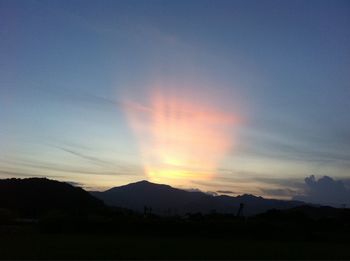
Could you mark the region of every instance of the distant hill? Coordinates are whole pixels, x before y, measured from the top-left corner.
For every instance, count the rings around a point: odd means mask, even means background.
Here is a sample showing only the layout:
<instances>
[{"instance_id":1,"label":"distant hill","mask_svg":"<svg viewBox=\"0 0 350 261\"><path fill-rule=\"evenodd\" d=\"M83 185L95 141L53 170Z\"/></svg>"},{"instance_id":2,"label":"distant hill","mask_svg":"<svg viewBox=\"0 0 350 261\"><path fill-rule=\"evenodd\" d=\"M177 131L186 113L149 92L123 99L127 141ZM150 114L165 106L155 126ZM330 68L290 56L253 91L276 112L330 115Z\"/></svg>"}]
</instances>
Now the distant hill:
<instances>
[{"instance_id":1,"label":"distant hill","mask_svg":"<svg viewBox=\"0 0 350 261\"><path fill-rule=\"evenodd\" d=\"M85 212L98 209L104 206L103 202L90 194L81 188L73 186L67 183L51 180L44 178L39 178L17 179L14 178L10 179L0 179L0 208L12 210L21 216L32 217L36 217L51 210L70 211L68 212L76 213Z\"/></svg>"},{"instance_id":2,"label":"distant hill","mask_svg":"<svg viewBox=\"0 0 350 261\"><path fill-rule=\"evenodd\" d=\"M167 215L193 213L197 212L208 213L215 211L219 213L232 213L236 214L241 203L244 203L243 215L253 215L264 212L270 209L288 209L306 204L300 201L289 201L270 199L266 199L247 194L235 197L227 196L223 195L219 196L210 195L206 193L196 191L192 192L179 189L166 185L160 184L156 184L146 181L142 181L114 188L102 192L91 192L91 194L104 201L108 205L129 208L143 213L145 207L152 208L152 212L156 214Z\"/></svg>"}]
</instances>

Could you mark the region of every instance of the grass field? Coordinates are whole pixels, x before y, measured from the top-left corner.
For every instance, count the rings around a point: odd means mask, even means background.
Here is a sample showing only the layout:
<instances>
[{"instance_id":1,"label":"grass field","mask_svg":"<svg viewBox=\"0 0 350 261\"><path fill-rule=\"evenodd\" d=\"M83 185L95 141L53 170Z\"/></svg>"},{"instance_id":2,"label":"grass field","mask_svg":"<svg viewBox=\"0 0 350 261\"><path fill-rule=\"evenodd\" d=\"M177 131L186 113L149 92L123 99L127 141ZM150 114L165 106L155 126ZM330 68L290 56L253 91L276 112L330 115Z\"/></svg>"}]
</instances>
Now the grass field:
<instances>
[{"instance_id":1,"label":"grass field","mask_svg":"<svg viewBox=\"0 0 350 261\"><path fill-rule=\"evenodd\" d=\"M26 235L14 235L0 236L0 257L3 259L350 259L349 243L333 242L285 241L242 240L223 238L189 237L167 237L145 236L93 235L63 235L30 234Z\"/></svg>"}]
</instances>

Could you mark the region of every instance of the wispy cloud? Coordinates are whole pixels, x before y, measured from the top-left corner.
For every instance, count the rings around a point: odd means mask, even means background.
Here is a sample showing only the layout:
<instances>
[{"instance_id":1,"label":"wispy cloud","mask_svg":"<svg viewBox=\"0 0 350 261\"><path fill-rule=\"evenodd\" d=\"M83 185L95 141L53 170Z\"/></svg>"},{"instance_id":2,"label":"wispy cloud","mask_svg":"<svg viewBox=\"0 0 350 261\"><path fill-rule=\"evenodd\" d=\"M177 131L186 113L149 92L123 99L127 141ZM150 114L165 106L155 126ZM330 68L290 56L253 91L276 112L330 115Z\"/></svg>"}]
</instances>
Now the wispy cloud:
<instances>
[{"instance_id":1,"label":"wispy cloud","mask_svg":"<svg viewBox=\"0 0 350 261\"><path fill-rule=\"evenodd\" d=\"M42 162L36 162L34 163L21 163L18 165L34 168L40 170L45 170L65 173L70 174L94 175L111 175L109 176L137 175L138 172L136 168L129 167L129 171L123 171L117 168L116 170L94 169L76 166L69 166L62 164L53 164Z\"/></svg>"},{"instance_id":2,"label":"wispy cloud","mask_svg":"<svg viewBox=\"0 0 350 261\"><path fill-rule=\"evenodd\" d=\"M222 194L236 194L232 191L228 190L218 190L215 192Z\"/></svg>"},{"instance_id":3,"label":"wispy cloud","mask_svg":"<svg viewBox=\"0 0 350 261\"><path fill-rule=\"evenodd\" d=\"M264 195L280 198L282 197L291 198L299 194L299 192L295 190L287 188L261 188L261 190Z\"/></svg>"},{"instance_id":4,"label":"wispy cloud","mask_svg":"<svg viewBox=\"0 0 350 261\"><path fill-rule=\"evenodd\" d=\"M248 138L249 142L245 143L241 151L242 155L251 155L259 157L289 160L296 161L321 162L325 163L336 162L342 162L346 164L350 164L350 151L339 148L339 145L335 144L335 141L330 141L328 146L325 144L310 144L301 140L294 140L287 137L283 138L284 139L267 136L255 136L253 135ZM336 142L342 143L342 141L338 141Z\"/></svg>"},{"instance_id":5,"label":"wispy cloud","mask_svg":"<svg viewBox=\"0 0 350 261\"><path fill-rule=\"evenodd\" d=\"M0 178L29 178L33 177L40 178L44 178L55 179L63 181L67 180L67 176L65 175L54 175L52 174L48 175L36 173L29 171L20 171L14 170L0 169Z\"/></svg>"},{"instance_id":6,"label":"wispy cloud","mask_svg":"<svg viewBox=\"0 0 350 261\"><path fill-rule=\"evenodd\" d=\"M56 148L73 155L83 159L86 160L87 160L96 164L103 165L112 165L112 163L104 160L97 157L91 156L84 153L79 152L75 150L59 146L53 146Z\"/></svg>"},{"instance_id":7,"label":"wispy cloud","mask_svg":"<svg viewBox=\"0 0 350 261\"><path fill-rule=\"evenodd\" d=\"M67 183L73 186L78 187L84 187L84 184L79 182L71 181L64 181Z\"/></svg>"}]
</instances>

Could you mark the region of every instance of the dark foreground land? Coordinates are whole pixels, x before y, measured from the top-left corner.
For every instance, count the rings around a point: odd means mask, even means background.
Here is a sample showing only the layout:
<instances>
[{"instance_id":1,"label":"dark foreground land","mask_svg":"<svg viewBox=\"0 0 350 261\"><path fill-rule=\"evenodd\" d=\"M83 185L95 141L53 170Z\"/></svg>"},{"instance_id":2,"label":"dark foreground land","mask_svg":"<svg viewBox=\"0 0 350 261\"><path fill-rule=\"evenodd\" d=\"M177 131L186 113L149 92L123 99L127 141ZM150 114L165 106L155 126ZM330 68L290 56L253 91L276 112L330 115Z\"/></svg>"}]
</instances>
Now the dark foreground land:
<instances>
[{"instance_id":1,"label":"dark foreground land","mask_svg":"<svg viewBox=\"0 0 350 261\"><path fill-rule=\"evenodd\" d=\"M163 218L152 216L146 217L135 214L109 214L109 217L80 217L64 216L44 218L35 223L31 223L26 220L1 226L0 241L0 258L5 259L350 259L350 233L348 221L341 219L329 219L315 220L293 214L291 219L290 214L286 215L279 211L272 211L264 215L250 218L237 218L233 216L215 215L200 216L196 215L184 219L179 217Z\"/></svg>"},{"instance_id":2,"label":"dark foreground land","mask_svg":"<svg viewBox=\"0 0 350 261\"><path fill-rule=\"evenodd\" d=\"M132 236L108 235L83 235L69 234L50 235L38 234L40 235L2 236L0 240L1 258L8 259L350 259L349 247L349 243L341 242L326 242L291 240L272 240L232 239L212 237L198 237L194 236L180 237L136 235Z\"/></svg>"},{"instance_id":3,"label":"dark foreground land","mask_svg":"<svg viewBox=\"0 0 350 261\"><path fill-rule=\"evenodd\" d=\"M341 209L307 205L286 209L273 209L257 215L246 217L236 214L221 214L214 211L206 214L196 213L181 215L156 216L148 207L143 214L122 208L108 206L82 189L74 187L68 184L44 179L32 179L20 180L13 179L0 181L0 259L173 259L350 259L350 209Z\"/></svg>"}]
</instances>

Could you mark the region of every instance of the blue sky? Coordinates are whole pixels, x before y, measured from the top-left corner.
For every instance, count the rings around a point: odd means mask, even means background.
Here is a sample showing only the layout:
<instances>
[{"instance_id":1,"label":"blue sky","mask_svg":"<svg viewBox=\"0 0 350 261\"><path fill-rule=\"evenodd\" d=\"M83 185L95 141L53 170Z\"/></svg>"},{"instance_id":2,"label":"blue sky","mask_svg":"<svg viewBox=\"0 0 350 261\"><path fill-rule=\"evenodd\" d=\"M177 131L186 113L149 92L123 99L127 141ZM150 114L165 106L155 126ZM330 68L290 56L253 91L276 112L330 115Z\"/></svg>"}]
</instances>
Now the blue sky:
<instances>
[{"instance_id":1,"label":"blue sky","mask_svg":"<svg viewBox=\"0 0 350 261\"><path fill-rule=\"evenodd\" d=\"M139 139L132 131L123 107L126 100L141 100L149 94L149 88L160 81L163 89L180 87L203 96L213 97L221 108L240 116L244 121L232 131L233 148L224 153L216 165L214 178L207 180L190 179L174 183L181 187L198 187L204 190L232 190L235 194L252 193L266 196L289 197L302 192L304 178L313 174L319 177L326 175L346 182L349 178L350 154L350 80L350 5L348 1L0 1L0 146L0 177L44 176L81 183L86 188L102 189L146 178Z\"/></svg>"}]
</instances>

